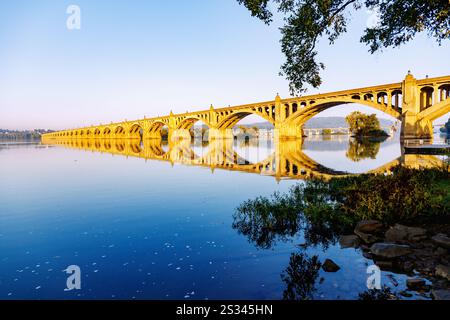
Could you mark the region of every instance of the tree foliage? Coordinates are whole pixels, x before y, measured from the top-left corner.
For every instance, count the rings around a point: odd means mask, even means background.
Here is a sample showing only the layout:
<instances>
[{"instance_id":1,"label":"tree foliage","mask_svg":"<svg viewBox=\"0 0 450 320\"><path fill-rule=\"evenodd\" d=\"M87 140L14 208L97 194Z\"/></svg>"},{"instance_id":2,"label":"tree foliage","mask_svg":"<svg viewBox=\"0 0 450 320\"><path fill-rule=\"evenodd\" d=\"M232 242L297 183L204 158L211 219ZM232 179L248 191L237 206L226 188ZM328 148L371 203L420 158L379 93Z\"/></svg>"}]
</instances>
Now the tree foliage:
<instances>
[{"instance_id":1,"label":"tree foliage","mask_svg":"<svg viewBox=\"0 0 450 320\"><path fill-rule=\"evenodd\" d=\"M360 112L356 110L346 117L346 120L349 126L350 131L356 136L366 136L379 135L383 135L381 129L380 122L375 114L368 115Z\"/></svg>"},{"instance_id":2,"label":"tree foliage","mask_svg":"<svg viewBox=\"0 0 450 320\"><path fill-rule=\"evenodd\" d=\"M332 44L342 34L346 32L351 12L364 8L377 12L379 18L377 24L364 30L360 41L369 46L369 51L373 53L387 47L397 47L411 40L418 32L425 32L439 43L450 37L450 2L446 0L237 0L239 4L244 5L254 16L268 24L272 23L273 15L271 4L277 7L278 12L284 17L285 24L281 29L282 36L281 43L282 51L286 59L281 68L281 73L289 81L291 94L298 94L305 91L305 84L316 88L322 84L320 73L324 68L324 64L317 60L317 45L319 40L324 37Z\"/></svg>"},{"instance_id":3,"label":"tree foliage","mask_svg":"<svg viewBox=\"0 0 450 320\"><path fill-rule=\"evenodd\" d=\"M337 236L351 232L358 221L376 219L388 224L405 222L418 219L428 219L435 222L439 219L450 219L450 193L449 182L450 176L448 168L425 169L421 170L407 168L400 166L395 168L391 175L379 174L369 174L336 178L326 181L319 179L310 180L292 187L288 193L284 195L276 193L271 197L260 197L254 200L247 201L240 205L233 216L233 228L246 237L260 249L270 249L279 241L287 241L292 238L301 231L306 245L319 245L326 247L335 243Z\"/></svg>"}]
</instances>

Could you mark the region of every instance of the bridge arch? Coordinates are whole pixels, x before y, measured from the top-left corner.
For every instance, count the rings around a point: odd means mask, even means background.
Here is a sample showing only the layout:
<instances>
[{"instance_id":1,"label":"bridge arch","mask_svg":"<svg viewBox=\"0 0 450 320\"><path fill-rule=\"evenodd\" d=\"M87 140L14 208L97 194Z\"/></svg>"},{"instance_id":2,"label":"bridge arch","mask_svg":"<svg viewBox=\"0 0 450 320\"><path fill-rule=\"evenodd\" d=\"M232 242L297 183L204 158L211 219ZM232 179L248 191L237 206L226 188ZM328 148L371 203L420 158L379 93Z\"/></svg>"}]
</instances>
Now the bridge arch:
<instances>
[{"instance_id":1,"label":"bridge arch","mask_svg":"<svg viewBox=\"0 0 450 320\"><path fill-rule=\"evenodd\" d=\"M267 105L254 106L246 108L235 110L219 111L217 118L217 129L230 129L234 127L237 123L249 116L254 115L261 117L263 120L267 121L273 125L275 124L275 104Z\"/></svg>"},{"instance_id":2,"label":"bridge arch","mask_svg":"<svg viewBox=\"0 0 450 320\"><path fill-rule=\"evenodd\" d=\"M109 137L111 136L111 132L112 132L110 128L108 127L106 127L103 131L104 138L105 137Z\"/></svg>"},{"instance_id":3,"label":"bridge arch","mask_svg":"<svg viewBox=\"0 0 450 320\"><path fill-rule=\"evenodd\" d=\"M425 86L420 89L420 110L422 111L432 106L434 103L433 104L434 88L431 86Z\"/></svg>"},{"instance_id":4,"label":"bridge arch","mask_svg":"<svg viewBox=\"0 0 450 320\"><path fill-rule=\"evenodd\" d=\"M168 136L170 132L169 120L166 121L162 120L158 120L151 122L146 130L147 130L147 133L144 133L144 138L145 136L151 139L161 139L165 137L166 135Z\"/></svg>"},{"instance_id":5,"label":"bridge arch","mask_svg":"<svg viewBox=\"0 0 450 320\"><path fill-rule=\"evenodd\" d=\"M137 123L136 123L132 125L129 131L129 135L130 139L137 139L141 140L143 136L144 132L144 131L141 125Z\"/></svg>"},{"instance_id":6,"label":"bridge arch","mask_svg":"<svg viewBox=\"0 0 450 320\"><path fill-rule=\"evenodd\" d=\"M140 143L137 142L139 141L134 140L129 142L129 150L131 154L135 155L139 155L141 154L143 149L142 148Z\"/></svg>"},{"instance_id":7,"label":"bridge arch","mask_svg":"<svg viewBox=\"0 0 450 320\"><path fill-rule=\"evenodd\" d=\"M164 160L164 158L168 153L168 151L164 149L163 145L161 140L151 139L144 141L144 149L146 156L146 158L150 158L160 160Z\"/></svg>"},{"instance_id":8,"label":"bridge arch","mask_svg":"<svg viewBox=\"0 0 450 320\"><path fill-rule=\"evenodd\" d=\"M315 116L322 112L326 110L340 105L355 104L359 104L364 105L385 113L389 115L398 120L401 120L401 113L397 109L392 106L383 103L379 103L372 101L373 97L366 96L366 99L363 97L352 96L354 97L345 98L339 97L340 98L325 99L315 103L311 104L305 108L300 108L297 112L292 114L287 120L290 124L297 125L302 125Z\"/></svg>"},{"instance_id":9,"label":"bridge arch","mask_svg":"<svg viewBox=\"0 0 450 320\"><path fill-rule=\"evenodd\" d=\"M205 118L199 117L187 117L178 124L176 128L179 129L184 129L188 130L192 128L196 123L200 122L211 128L211 124Z\"/></svg>"},{"instance_id":10,"label":"bridge arch","mask_svg":"<svg viewBox=\"0 0 450 320\"><path fill-rule=\"evenodd\" d=\"M122 138L126 138L126 132L123 126L119 125L120 126L116 126L114 130L114 134L115 138L119 139Z\"/></svg>"},{"instance_id":11,"label":"bridge arch","mask_svg":"<svg viewBox=\"0 0 450 320\"><path fill-rule=\"evenodd\" d=\"M123 153L125 150L125 140L119 140L121 139L117 140L116 140L114 145L115 151L119 153Z\"/></svg>"},{"instance_id":12,"label":"bridge arch","mask_svg":"<svg viewBox=\"0 0 450 320\"><path fill-rule=\"evenodd\" d=\"M97 127L94 131L94 136L97 138L99 138L101 134L101 130L98 128Z\"/></svg>"},{"instance_id":13,"label":"bridge arch","mask_svg":"<svg viewBox=\"0 0 450 320\"><path fill-rule=\"evenodd\" d=\"M437 102L441 102L445 100L450 98L450 84L444 84L438 88L439 92L439 101Z\"/></svg>"}]
</instances>

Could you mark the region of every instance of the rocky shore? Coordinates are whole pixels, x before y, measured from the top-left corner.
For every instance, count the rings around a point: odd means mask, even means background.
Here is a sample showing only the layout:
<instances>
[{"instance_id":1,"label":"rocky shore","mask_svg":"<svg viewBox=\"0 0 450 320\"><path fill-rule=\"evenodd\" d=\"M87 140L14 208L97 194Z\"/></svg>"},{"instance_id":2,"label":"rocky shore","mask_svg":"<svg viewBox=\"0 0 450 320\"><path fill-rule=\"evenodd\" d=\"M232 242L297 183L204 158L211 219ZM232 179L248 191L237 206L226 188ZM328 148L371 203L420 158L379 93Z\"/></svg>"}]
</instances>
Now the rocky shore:
<instances>
[{"instance_id":1,"label":"rocky shore","mask_svg":"<svg viewBox=\"0 0 450 320\"><path fill-rule=\"evenodd\" d=\"M342 235L339 240L341 248L359 248L365 257L372 260L381 270L404 274L408 275L406 286L407 290L400 292L398 299L412 297L411 291L415 291L427 298L432 298L436 300L450 300L450 224L440 225L408 226L399 224L387 226L377 220L368 220L359 222L352 235Z\"/></svg>"}]
</instances>

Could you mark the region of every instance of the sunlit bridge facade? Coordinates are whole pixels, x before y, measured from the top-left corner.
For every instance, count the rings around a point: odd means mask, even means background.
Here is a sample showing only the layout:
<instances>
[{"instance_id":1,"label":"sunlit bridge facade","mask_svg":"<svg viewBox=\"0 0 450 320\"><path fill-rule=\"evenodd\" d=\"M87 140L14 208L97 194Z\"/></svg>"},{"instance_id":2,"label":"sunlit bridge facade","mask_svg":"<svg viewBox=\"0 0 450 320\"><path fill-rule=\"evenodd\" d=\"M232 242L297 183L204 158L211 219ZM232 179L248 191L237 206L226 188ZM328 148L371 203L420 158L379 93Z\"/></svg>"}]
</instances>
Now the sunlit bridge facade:
<instances>
[{"instance_id":1,"label":"sunlit bridge facade","mask_svg":"<svg viewBox=\"0 0 450 320\"><path fill-rule=\"evenodd\" d=\"M382 112L401 122L401 140L420 139L432 140L433 134L433 122L450 111L450 76L417 80L409 73L402 82L322 94L286 99L282 99L278 96L272 101L222 108L215 108L211 106L208 110L182 114L172 114L161 117L144 119L61 131L48 134L43 137L50 139L125 139L139 140L161 139L163 128L167 130L170 140L185 139L190 139L190 129L198 122L204 123L209 129L209 140L232 139L232 128L243 119L251 115L256 115L267 121L274 126L277 139L301 139L304 134L303 128L306 122L315 116L328 109L341 105L361 104Z\"/></svg>"}]
</instances>

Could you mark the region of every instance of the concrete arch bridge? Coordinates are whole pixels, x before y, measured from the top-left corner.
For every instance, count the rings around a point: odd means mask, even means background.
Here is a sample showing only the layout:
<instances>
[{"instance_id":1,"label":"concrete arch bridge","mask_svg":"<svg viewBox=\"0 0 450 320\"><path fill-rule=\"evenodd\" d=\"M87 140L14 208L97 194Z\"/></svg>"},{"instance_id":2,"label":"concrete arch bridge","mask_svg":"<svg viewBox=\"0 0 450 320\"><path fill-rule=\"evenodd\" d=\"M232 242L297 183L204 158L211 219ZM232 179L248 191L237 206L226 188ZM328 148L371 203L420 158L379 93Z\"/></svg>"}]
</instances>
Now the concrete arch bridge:
<instances>
[{"instance_id":1,"label":"concrete arch bridge","mask_svg":"<svg viewBox=\"0 0 450 320\"><path fill-rule=\"evenodd\" d=\"M401 137L405 139L431 139L433 135L432 122L450 111L450 76L417 80L410 74L401 82L300 97L284 99L277 96L275 100L217 109L211 106L208 110L179 114L171 113L167 116L93 126L89 127L65 130L44 135L46 138L59 139L125 139L144 140L161 138L161 129L166 127L169 133L170 139L179 139L190 138L189 130L196 122L201 121L209 127L209 140L231 138L231 129L241 120L250 115L257 115L274 125L276 137L283 139L294 139L303 137L303 126L311 118L323 111L336 106L356 103L367 106L385 113L402 122Z\"/></svg>"}]
</instances>

